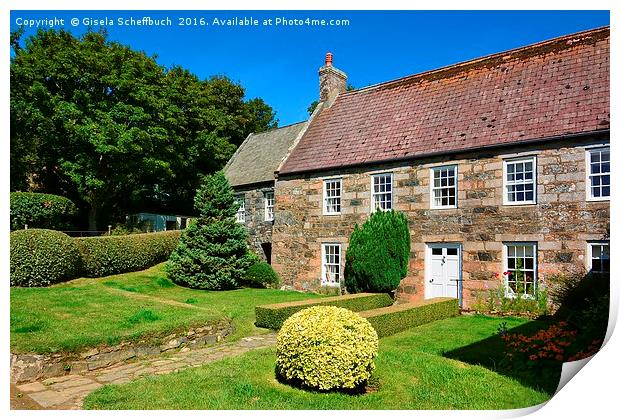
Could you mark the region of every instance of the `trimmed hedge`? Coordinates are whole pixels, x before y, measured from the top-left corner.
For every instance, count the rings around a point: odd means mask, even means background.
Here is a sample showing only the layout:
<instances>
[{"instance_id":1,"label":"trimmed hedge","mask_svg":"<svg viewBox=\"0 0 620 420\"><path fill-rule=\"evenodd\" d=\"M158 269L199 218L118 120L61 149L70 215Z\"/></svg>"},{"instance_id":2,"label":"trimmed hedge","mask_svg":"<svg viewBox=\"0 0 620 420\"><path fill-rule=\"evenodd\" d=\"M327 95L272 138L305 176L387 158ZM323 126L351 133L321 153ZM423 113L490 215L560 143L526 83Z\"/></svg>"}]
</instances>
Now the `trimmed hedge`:
<instances>
[{"instance_id":1,"label":"trimmed hedge","mask_svg":"<svg viewBox=\"0 0 620 420\"><path fill-rule=\"evenodd\" d=\"M10 219L11 229L15 230L22 229L27 224L29 228L37 228L61 230L66 230L72 226L73 219L77 213L77 208L71 200L61 196L50 194L23 192L10 192Z\"/></svg>"},{"instance_id":2,"label":"trimmed hedge","mask_svg":"<svg viewBox=\"0 0 620 420\"><path fill-rule=\"evenodd\" d=\"M82 256L84 270L83 275L87 277L98 277L142 270L167 260L172 252L177 246L181 231L170 231L120 236L106 236L79 238L75 239Z\"/></svg>"},{"instance_id":3,"label":"trimmed hedge","mask_svg":"<svg viewBox=\"0 0 620 420\"><path fill-rule=\"evenodd\" d=\"M458 316L460 312L458 299L448 298L435 298L426 301L406 304L401 304L360 312L359 315L367 319L378 333L379 337L385 337L405 330L414 327L434 321L451 317Z\"/></svg>"},{"instance_id":4,"label":"trimmed hedge","mask_svg":"<svg viewBox=\"0 0 620 420\"><path fill-rule=\"evenodd\" d=\"M77 247L73 239L64 233L52 230L42 229L17 230L10 234L10 286L35 287L47 286L79 276L81 269L81 258Z\"/></svg>"},{"instance_id":5,"label":"trimmed hedge","mask_svg":"<svg viewBox=\"0 0 620 420\"><path fill-rule=\"evenodd\" d=\"M355 389L366 383L375 368L374 359L378 352L378 335L367 320L347 309L330 306L315 306L298 312L286 320L278 334L276 345L276 372L279 377L290 383L325 391L330 390Z\"/></svg>"},{"instance_id":6,"label":"trimmed hedge","mask_svg":"<svg viewBox=\"0 0 620 420\"><path fill-rule=\"evenodd\" d=\"M285 320L295 313L303 309L313 306L334 306L351 310L351 311L358 312L392 305L393 301L391 297L387 294L379 294L362 293L336 297L332 298L314 299L298 302L290 302L260 306L255 306L256 326L276 330L280 329Z\"/></svg>"}]
</instances>

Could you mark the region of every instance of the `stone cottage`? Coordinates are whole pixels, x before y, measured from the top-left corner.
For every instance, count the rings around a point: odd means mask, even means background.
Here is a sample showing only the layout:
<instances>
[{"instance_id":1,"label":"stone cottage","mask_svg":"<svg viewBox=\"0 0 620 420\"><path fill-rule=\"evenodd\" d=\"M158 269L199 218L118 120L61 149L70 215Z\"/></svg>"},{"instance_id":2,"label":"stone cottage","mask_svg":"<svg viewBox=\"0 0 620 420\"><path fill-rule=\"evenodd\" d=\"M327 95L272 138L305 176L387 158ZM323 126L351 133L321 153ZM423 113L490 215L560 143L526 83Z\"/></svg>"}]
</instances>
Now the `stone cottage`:
<instances>
[{"instance_id":1,"label":"stone cottage","mask_svg":"<svg viewBox=\"0 0 620 420\"><path fill-rule=\"evenodd\" d=\"M271 264L272 252L272 229L274 218L274 173L286 156L294 142L306 127L306 121L256 134L250 134L240 146L224 168L225 175L235 191L237 200L240 205L237 215L237 221L244 224L248 230L251 249L267 262Z\"/></svg>"},{"instance_id":2,"label":"stone cottage","mask_svg":"<svg viewBox=\"0 0 620 420\"><path fill-rule=\"evenodd\" d=\"M409 219L412 246L409 273L398 288L399 299L412 300L443 296L458 297L465 308L472 305L476 291L497 288L503 281L507 295L515 294L514 269L525 273L525 292L532 295L552 273L567 270L609 271L610 170L609 27L563 36L563 37L347 92L346 74L334 67L330 53L319 73L321 102L308 122L262 134L264 141L250 135L227 169L228 176L245 201L245 220L256 244L273 243L271 262L285 283L299 289L315 289L321 286L341 287L348 240L355 223L363 223L375 209L403 211ZM264 225L263 206L273 196L275 166L275 221ZM284 154L284 142L293 150Z\"/></svg>"}]
</instances>

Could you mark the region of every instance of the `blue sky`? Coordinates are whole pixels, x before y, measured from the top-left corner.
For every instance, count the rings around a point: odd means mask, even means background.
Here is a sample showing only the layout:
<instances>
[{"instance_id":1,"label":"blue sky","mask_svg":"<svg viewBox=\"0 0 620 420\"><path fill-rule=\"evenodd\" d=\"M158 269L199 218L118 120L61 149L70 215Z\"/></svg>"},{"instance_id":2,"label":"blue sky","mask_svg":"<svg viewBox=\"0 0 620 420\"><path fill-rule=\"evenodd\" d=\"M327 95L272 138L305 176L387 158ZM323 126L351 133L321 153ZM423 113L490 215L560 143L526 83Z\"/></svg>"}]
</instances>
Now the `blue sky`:
<instances>
[{"instance_id":1,"label":"blue sky","mask_svg":"<svg viewBox=\"0 0 620 420\"><path fill-rule=\"evenodd\" d=\"M110 18L116 25L107 27L110 38L157 57L157 61L164 66L180 65L203 78L216 74L223 74L245 86L248 98L261 97L276 110L281 126L306 119L308 105L318 97L318 68L323 65L325 53L330 50L334 55L334 65L347 73L351 84L357 88L409 75L566 34L609 24L609 12L605 11L299 11L292 12L262 11L93 11L11 11L11 29L16 29L17 18L36 19L64 18L65 28L78 35L88 29L81 21L75 28L70 24L71 18ZM349 19L348 26L319 27L275 25L276 18ZM144 15L156 18L170 17L173 23L170 27L129 27L117 25L117 17L141 19ZM213 18L229 19L233 17L258 19L260 26L213 26ZM178 18L204 18L209 26L178 26ZM263 20L272 18L274 25L262 25ZM27 29L26 35L34 33L37 29Z\"/></svg>"}]
</instances>

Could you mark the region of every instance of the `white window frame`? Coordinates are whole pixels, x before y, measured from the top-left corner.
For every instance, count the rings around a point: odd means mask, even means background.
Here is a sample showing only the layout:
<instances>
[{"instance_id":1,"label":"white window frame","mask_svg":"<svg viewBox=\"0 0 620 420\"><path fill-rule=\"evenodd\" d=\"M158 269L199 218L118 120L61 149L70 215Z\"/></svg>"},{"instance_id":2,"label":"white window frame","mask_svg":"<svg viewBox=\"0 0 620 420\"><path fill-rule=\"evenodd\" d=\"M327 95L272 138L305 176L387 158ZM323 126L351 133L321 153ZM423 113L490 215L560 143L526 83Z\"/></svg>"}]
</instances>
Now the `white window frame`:
<instances>
[{"instance_id":1,"label":"white window frame","mask_svg":"<svg viewBox=\"0 0 620 420\"><path fill-rule=\"evenodd\" d=\"M450 165L446 165L430 168L430 209L451 209L458 208L458 164L452 164ZM435 171L449 170L454 168L454 185L455 195L454 197L455 201L454 205L435 205L435 192L447 188L451 188L451 186L443 186L435 187Z\"/></svg>"},{"instance_id":2,"label":"white window frame","mask_svg":"<svg viewBox=\"0 0 620 420\"><path fill-rule=\"evenodd\" d=\"M340 243L335 243L330 242L326 243L321 243L321 285L326 286L339 287L342 281L342 274L343 270L342 263L342 247ZM331 282L327 280L328 265L332 266L336 266L336 263L327 263L327 247L335 247L338 251L338 282L333 281Z\"/></svg>"},{"instance_id":3,"label":"white window frame","mask_svg":"<svg viewBox=\"0 0 620 420\"><path fill-rule=\"evenodd\" d=\"M599 147L586 149L586 190L586 201L609 201L611 196L596 197L592 196L592 181L591 176L602 176L606 175L610 176L610 172L603 172L596 174L591 174L591 156L593 152L599 152L606 151L610 152L610 146L603 147Z\"/></svg>"},{"instance_id":4,"label":"white window frame","mask_svg":"<svg viewBox=\"0 0 620 420\"><path fill-rule=\"evenodd\" d=\"M527 205L536 204L537 200L537 161L536 156L528 156L526 157L522 157L506 159L503 160L503 173L502 177L503 181L503 205ZM526 163L526 162L531 162L532 166L533 200L515 201L514 202L508 201L508 185L514 185L521 184L524 182L508 182L508 164Z\"/></svg>"},{"instance_id":5,"label":"white window frame","mask_svg":"<svg viewBox=\"0 0 620 420\"><path fill-rule=\"evenodd\" d=\"M240 206L238 210L237 211L236 218L237 222L241 223L245 223L246 221L246 217L245 198L245 194L239 194L235 195L235 200Z\"/></svg>"},{"instance_id":6,"label":"white window frame","mask_svg":"<svg viewBox=\"0 0 620 420\"><path fill-rule=\"evenodd\" d=\"M340 215L342 211L342 178L328 178L323 180L323 215ZM329 196L329 198L327 194L328 188L328 184L338 182L339 186L338 187L339 195ZM331 199L338 201L338 205L339 211L329 211L328 201Z\"/></svg>"},{"instance_id":7,"label":"white window frame","mask_svg":"<svg viewBox=\"0 0 620 420\"><path fill-rule=\"evenodd\" d=\"M592 263L593 259L593 255L592 248L594 246L605 246L610 247L610 241L588 241L587 246L587 250L586 254L587 260L587 268L588 272L597 273L610 273L607 271L593 271ZM609 261L611 259L609 255Z\"/></svg>"},{"instance_id":8,"label":"white window frame","mask_svg":"<svg viewBox=\"0 0 620 420\"><path fill-rule=\"evenodd\" d=\"M267 221L273 221L274 219L275 196L273 191L269 192L265 192L264 195L264 220Z\"/></svg>"},{"instance_id":9,"label":"white window frame","mask_svg":"<svg viewBox=\"0 0 620 420\"><path fill-rule=\"evenodd\" d=\"M535 294L538 289L538 246L537 242L503 242L503 272L509 272L508 263L508 247L513 246L533 246L533 269L526 269L522 271L529 271L533 272L533 293ZM502 275L505 291L505 296L511 298L515 298L516 295L509 286L508 280L510 275ZM527 294L525 293L521 296L526 297L533 298L534 294Z\"/></svg>"},{"instance_id":10,"label":"white window frame","mask_svg":"<svg viewBox=\"0 0 620 420\"><path fill-rule=\"evenodd\" d=\"M394 210L394 176L392 172L385 172L371 175L371 183L370 187L371 199L371 208L370 210L372 214L377 210L376 203L376 196L383 194L387 194L387 191L375 193L374 189L375 179L379 177L385 176L389 176L390 180L390 192L389 190L390 198L390 209L380 209L384 211Z\"/></svg>"}]
</instances>

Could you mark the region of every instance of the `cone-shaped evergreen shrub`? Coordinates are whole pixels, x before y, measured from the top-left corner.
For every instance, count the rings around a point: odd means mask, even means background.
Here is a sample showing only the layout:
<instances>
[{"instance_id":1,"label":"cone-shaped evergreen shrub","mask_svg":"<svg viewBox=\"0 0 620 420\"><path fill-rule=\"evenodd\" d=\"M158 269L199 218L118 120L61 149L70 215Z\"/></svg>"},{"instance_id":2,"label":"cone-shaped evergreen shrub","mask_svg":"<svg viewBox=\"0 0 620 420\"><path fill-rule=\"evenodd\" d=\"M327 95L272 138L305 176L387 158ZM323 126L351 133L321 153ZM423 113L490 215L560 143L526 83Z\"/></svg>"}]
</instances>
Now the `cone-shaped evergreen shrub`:
<instances>
[{"instance_id":1,"label":"cone-shaped evergreen shrub","mask_svg":"<svg viewBox=\"0 0 620 420\"><path fill-rule=\"evenodd\" d=\"M408 263L410 251L410 235L406 216L401 212L390 211L386 212L377 211L360 227L356 225L351 235L346 255L345 270L344 275L346 288L350 293L365 292L391 292L397 288L401 280L407 275Z\"/></svg>"},{"instance_id":2,"label":"cone-shaped evergreen shrub","mask_svg":"<svg viewBox=\"0 0 620 420\"><path fill-rule=\"evenodd\" d=\"M247 235L244 226L236 222L235 217L238 207L234 198L234 193L223 172L221 171L206 177L202 186L197 192L194 204L200 215L194 223L189 225L182 233L179 244L166 265L166 270L171 280L180 285L193 288L214 290L229 289L239 286L247 269L255 260L248 252L246 241Z\"/></svg>"}]
</instances>

